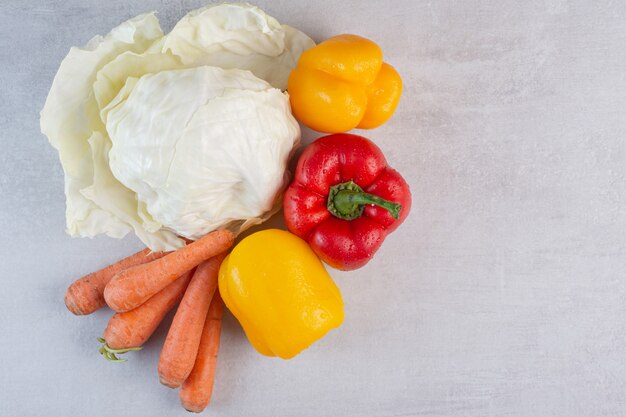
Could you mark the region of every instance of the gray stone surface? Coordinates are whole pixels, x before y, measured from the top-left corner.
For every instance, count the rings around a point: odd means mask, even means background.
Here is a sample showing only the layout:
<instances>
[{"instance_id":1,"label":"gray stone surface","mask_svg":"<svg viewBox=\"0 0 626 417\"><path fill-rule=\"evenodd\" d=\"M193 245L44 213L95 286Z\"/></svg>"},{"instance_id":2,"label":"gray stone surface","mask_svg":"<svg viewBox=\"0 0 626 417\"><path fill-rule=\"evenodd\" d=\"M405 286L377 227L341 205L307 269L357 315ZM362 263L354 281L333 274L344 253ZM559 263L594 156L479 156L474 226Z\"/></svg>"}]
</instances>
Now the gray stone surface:
<instances>
[{"instance_id":1,"label":"gray stone surface","mask_svg":"<svg viewBox=\"0 0 626 417\"><path fill-rule=\"evenodd\" d=\"M412 214L367 267L351 273L331 272L344 294L347 315L343 326L290 362L262 357L253 350L233 316L226 315L213 402L206 416L406 416L564 416L626 416L626 25L626 2L554 1L289 1L258 1L269 13L320 40L342 32L362 34L381 43L388 61L404 76L405 92L396 116L385 126L365 134L376 140L392 163L409 181L415 198ZM88 317L72 317L61 303L70 280L140 249L138 239L72 239L64 234L63 175L55 152L39 132L38 114L60 61L72 45L80 45L136 14L155 9L167 30L187 11L202 5L201 1L0 0L0 258L2 285L0 292L0 416L183 416L176 393L159 385L155 367L166 330L162 327L141 352L118 366L99 357L96 341L111 314L105 310ZM307 130L306 142L316 136Z\"/></svg>"}]
</instances>

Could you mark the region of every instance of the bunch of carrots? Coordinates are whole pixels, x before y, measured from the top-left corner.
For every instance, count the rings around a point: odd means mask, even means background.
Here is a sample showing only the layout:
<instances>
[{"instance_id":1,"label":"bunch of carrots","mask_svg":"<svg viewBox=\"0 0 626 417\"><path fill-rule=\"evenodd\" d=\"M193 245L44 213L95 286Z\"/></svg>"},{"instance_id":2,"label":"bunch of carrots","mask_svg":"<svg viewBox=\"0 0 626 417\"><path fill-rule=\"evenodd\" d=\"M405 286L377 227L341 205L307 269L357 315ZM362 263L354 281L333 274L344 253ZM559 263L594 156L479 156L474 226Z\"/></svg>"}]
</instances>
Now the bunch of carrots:
<instances>
[{"instance_id":1,"label":"bunch of carrots","mask_svg":"<svg viewBox=\"0 0 626 417\"><path fill-rule=\"evenodd\" d=\"M226 252L234 243L234 235L225 229L211 233L174 252L151 252L148 248L103 269L80 278L70 285L65 296L65 304L70 311L77 315L89 314L106 305L116 312L110 319L102 337L97 339L102 343L100 352L106 359L116 362L124 362L117 355L140 349L154 332L167 313L180 302L162 349L158 366L158 373L161 383L172 388L180 387L179 396L183 407L189 411L200 412L208 405L212 392L219 346L223 305L218 289L218 271Z\"/></svg>"}]
</instances>

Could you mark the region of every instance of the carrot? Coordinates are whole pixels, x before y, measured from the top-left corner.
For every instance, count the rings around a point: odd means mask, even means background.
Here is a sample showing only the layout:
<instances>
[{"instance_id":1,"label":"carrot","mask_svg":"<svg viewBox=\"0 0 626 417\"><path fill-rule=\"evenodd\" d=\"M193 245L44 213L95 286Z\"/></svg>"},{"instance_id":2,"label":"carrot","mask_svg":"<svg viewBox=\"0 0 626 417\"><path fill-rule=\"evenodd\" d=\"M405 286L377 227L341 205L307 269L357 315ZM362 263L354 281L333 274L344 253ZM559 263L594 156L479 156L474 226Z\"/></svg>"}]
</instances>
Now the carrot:
<instances>
[{"instance_id":1,"label":"carrot","mask_svg":"<svg viewBox=\"0 0 626 417\"><path fill-rule=\"evenodd\" d=\"M179 276L195 267L204 261L227 250L234 242L234 234L227 230L219 230L211 233L188 245L152 262L141 265L119 272L106 286L104 296L107 304L115 311L122 312L138 307L153 295L175 280Z\"/></svg>"},{"instance_id":2,"label":"carrot","mask_svg":"<svg viewBox=\"0 0 626 417\"><path fill-rule=\"evenodd\" d=\"M223 304L219 292L216 291L207 314L195 363L191 373L182 386L179 393L179 397L182 405L187 411L199 413L203 411L209 403L211 398L215 376L217 359L220 343L220 337L223 309Z\"/></svg>"},{"instance_id":3,"label":"carrot","mask_svg":"<svg viewBox=\"0 0 626 417\"><path fill-rule=\"evenodd\" d=\"M218 255L198 266L187 289L174 318L162 349L158 366L158 372L161 383L172 388L180 386L189 375L194 365L207 313L212 298L217 289L218 271L224 255Z\"/></svg>"},{"instance_id":4,"label":"carrot","mask_svg":"<svg viewBox=\"0 0 626 417\"><path fill-rule=\"evenodd\" d=\"M139 347L146 342L166 315L182 298L193 273L189 271L160 291L139 307L129 311L121 313L115 313L109 321L103 335L108 347L115 350Z\"/></svg>"},{"instance_id":5,"label":"carrot","mask_svg":"<svg viewBox=\"0 0 626 417\"><path fill-rule=\"evenodd\" d=\"M152 261L164 256L166 252L151 252L150 249L145 249L132 255L102 269L78 279L69 286L66 292L64 300L67 307L74 315L84 315L92 313L105 305L105 300L103 294L105 287L115 274L123 270L131 267Z\"/></svg>"}]
</instances>

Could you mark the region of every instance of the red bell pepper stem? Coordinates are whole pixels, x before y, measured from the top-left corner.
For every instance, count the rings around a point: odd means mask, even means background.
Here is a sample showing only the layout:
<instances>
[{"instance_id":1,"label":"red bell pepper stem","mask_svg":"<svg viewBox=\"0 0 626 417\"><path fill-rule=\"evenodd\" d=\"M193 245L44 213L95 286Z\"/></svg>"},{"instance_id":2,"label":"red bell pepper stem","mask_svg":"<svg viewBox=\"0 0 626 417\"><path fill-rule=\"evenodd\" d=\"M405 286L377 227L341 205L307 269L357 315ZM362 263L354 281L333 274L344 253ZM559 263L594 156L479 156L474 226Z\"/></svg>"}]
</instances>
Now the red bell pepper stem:
<instances>
[{"instance_id":1,"label":"red bell pepper stem","mask_svg":"<svg viewBox=\"0 0 626 417\"><path fill-rule=\"evenodd\" d=\"M381 198L371 194L363 192L362 188L352 181L341 183L331 187L329 193L327 205L329 212L340 219L351 220L358 218L362 215L365 205L370 204L379 206L389 211L389 212L394 219L398 219L401 208L401 205Z\"/></svg>"}]
</instances>

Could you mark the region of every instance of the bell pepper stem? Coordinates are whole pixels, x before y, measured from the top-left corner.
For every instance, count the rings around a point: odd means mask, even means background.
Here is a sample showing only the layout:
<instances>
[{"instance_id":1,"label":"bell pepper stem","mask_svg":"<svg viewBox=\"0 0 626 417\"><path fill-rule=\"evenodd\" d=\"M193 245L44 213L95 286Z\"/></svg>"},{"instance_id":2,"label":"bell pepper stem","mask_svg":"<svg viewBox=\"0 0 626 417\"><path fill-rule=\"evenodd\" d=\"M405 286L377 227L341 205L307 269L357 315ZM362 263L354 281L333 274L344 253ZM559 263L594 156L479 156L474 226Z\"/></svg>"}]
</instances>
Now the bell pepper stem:
<instances>
[{"instance_id":1,"label":"bell pepper stem","mask_svg":"<svg viewBox=\"0 0 626 417\"><path fill-rule=\"evenodd\" d=\"M351 220L361 216L365 205L369 204L378 206L388 210L390 214L394 219L398 219L401 209L401 205L365 192L354 182L350 182L339 184L331 187L327 206L331 214L342 219Z\"/></svg>"}]
</instances>

